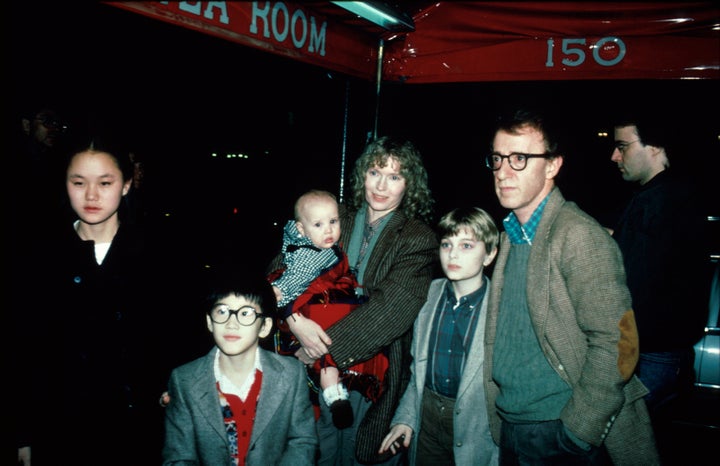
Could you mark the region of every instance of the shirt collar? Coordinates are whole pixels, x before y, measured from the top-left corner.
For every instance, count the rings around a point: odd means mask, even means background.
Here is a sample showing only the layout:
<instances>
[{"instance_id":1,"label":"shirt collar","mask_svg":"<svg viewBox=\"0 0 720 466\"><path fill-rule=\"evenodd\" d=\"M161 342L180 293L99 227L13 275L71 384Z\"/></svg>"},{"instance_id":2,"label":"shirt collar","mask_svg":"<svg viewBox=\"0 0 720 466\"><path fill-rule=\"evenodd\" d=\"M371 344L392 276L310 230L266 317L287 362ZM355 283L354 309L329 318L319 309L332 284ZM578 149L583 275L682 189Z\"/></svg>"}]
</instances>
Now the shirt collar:
<instances>
[{"instance_id":1,"label":"shirt collar","mask_svg":"<svg viewBox=\"0 0 720 466\"><path fill-rule=\"evenodd\" d=\"M483 300L487 286L488 278L483 275L483 285L478 289L467 295L461 297L459 302L456 300L455 293L451 280L448 280L445 287L446 300L452 305L453 309L457 308L460 305L466 304L472 309L478 306Z\"/></svg>"},{"instance_id":2,"label":"shirt collar","mask_svg":"<svg viewBox=\"0 0 720 466\"><path fill-rule=\"evenodd\" d=\"M223 393L234 394L244 400L246 397L255 380L255 375L256 371L253 371L246 379L240 388L221 372L219 365L220 349L216 351L213 367L215 379L219 383L220 389ZM255 362L255 370L262 372L262 366L260 360L260 349L256 347Z\"/></svg>"},{"instance_id":3,"label":"shirt collar","mask_svg":"<svg viewBox=\"0 0 720 466\"><path fill-rule=\"evenodd\" d=\"M529 244L531 245L537 230L544 208L548 201L550 195L548 194L538 206L524 225L521 225L514 212L510 212L507 217L502 221L506 232L512 244Z\"/></svg>"}]
</instances>

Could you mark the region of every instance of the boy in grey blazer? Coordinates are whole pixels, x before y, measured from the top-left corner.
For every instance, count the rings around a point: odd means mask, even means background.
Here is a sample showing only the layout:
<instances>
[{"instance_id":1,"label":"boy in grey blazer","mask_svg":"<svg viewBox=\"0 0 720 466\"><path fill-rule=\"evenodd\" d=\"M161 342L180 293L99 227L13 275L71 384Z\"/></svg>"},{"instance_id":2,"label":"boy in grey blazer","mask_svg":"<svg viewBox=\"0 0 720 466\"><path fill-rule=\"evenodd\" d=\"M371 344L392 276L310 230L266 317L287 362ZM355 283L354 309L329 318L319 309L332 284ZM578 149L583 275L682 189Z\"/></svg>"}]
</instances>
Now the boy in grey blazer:
<instances>
[{"instance_id":1,"label":"boy in grey blazer","mask_svg":"<svg viewBox=\"0 0 720 466\"><path fill-rule=\"evenodd\" d=\"M397 453L401 446L409 449L409 464L413 466L447 464L489 466L498 464L498 448L491 436L487 414L483 408L486 402L483 380L484 348L483 344L487 309L489 280L484 274L484 268L492 263L498 251L499 234L492 217L479 207L455 209L443 216L438 226L440 264L446 277L433 280L426 300L415 322L411 350L412 357L411 378L392 420L390 431L384 439L379 451Z\"/></svg>"},{"instance_id":2,"label":"boy in grey blazer","mask_svg":"<svg viewBox=\"0 0 720 466\"><path fill-rule=\"evenodd\" d=\"M269 282L262 275L254 276L229 274L216 281L206 301L206 323L216 345L207 355L172 370L169 384L169 394L172 402L167 405L165 413L165 441L163 452L163 465L263 465L314 465L318 443L312 407L309 398L304 366L298 360L274 354L259 347L259 340L270 335L277 312L275 295Z\"/></svg>"}]
</instances>

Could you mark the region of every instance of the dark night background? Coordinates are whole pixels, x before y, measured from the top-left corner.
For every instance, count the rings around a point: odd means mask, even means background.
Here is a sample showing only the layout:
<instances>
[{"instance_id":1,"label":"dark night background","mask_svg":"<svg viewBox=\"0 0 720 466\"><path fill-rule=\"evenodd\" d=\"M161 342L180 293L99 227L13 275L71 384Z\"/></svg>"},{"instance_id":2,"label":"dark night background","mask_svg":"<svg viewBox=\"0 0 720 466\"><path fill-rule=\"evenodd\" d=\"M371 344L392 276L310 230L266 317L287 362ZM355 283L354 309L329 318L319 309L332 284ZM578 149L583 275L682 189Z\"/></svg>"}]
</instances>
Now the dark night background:
<instances>
[{"instance_id":1,"label":"dark night background","mask_svg":"<svg viewBox=\"0 0 720 466\"><path fill-rule=\"evenodd\" d=\"M263 270L281 246L282 225L291 217L295 196L310 188L324 188L340 195L342 160L345 155L345 180L375 124L375 84L260 51L94 1L79 2L8 0L0 7L3 23L5 144L20 127L19 108L34 100L55 102L70 125L69 137L76 139L99 133L122 139L145 162L144 195L148 221L177 252L177 260L196 266L198 273L219 264ZM494 196L491 172L483 166L482 158L489 146L491 121L500 109L514 104L534 104L563 120L565 162L557 183L567 197L609 227L635 187L623 180L611 160L612 116L624 107L643 106L660 112L675 123L683 150L671 155L673 168L694 177L709 203L708 215L720 217L720 103L719 80L587 80L459 83L424 85L383 83L379 103L378 133L408 136L423 153L436 203L436 217L459 205L476 205L489 211L498 223L506 214ZM676 464L709 464L706 456L717 444L717 395L711 405L701 401L690 411L712 429L681 425L675 442L697 459ZM32 174L18 173L5 167L5 206L34 186ZM720 252L720 222L713 222L713 253ZM41 295L29 305L53 306L52 298ZM163 311L194 313L193 304ZM4 227L21 229L25 226L6 217ZM7 355L20 348L14 339L8 339ZM248 153L249 159L225 158L226 153ZM209 337L199 324L198 344ZM190 302L195 290L180 289ZM597 138L598 131L608 131L610 138ZM42 217L47 206L39 205L36 214ZM6 315L23 310L7 309Z\"/></svg>"},{"instance_id":2,"label":"dark night background","mask_svg":"<svg viewBox=\"0 0 720 466\"><path fill-rule=\"evenodd\" d=\"M150 217L172 223L173 232L198 247L195 253L204 261L240 259L249 253L261 263L280 247L280 228L291 215L292 202L298 193L313 187L326 188L339 195L343 150L346 178L374 125L375 85L96 2L15 2L3 3L8 62L4 69L13 111L27 99L45 95L61 105L75 136L106 131L123 138L145 162L145 187ZM482 165L482 156L490 141L487 129L497 110L511 103L533 103L563 118L566 161L558 182L566 196L608 225L633 188L622 180L610 158L610 141L596 137L599 130L609 131L612 112L628 105L648 105L676 121L686 140L686 151L675 155L674 166L698 177L713 205L711 214L720 216L720 201L716 191L719 163L720 99L717 81L600 80L596 81L501 82L418 85L383 83L379 104L378 134L402 134L417 143L425 159L439 215L458 205L479 205L500 220L504 215L493 193L491 173ZM224 153L249 153L250 159L225 159ZM18 116L6 110L10 127L17 124ZM211 158L213 151L224 156Z\"/></svg>"}]
</instances>

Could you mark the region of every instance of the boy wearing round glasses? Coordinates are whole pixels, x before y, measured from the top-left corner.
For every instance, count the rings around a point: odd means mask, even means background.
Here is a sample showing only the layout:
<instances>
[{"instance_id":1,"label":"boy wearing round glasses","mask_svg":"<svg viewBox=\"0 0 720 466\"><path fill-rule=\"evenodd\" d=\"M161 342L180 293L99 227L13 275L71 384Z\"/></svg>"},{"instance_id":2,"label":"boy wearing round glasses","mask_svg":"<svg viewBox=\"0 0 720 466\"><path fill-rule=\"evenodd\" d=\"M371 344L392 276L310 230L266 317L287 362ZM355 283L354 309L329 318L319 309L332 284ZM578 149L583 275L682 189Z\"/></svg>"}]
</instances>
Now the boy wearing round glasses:
<instances>
[{"instance_id":1,"label":"boy wearing round glasses","mask_svg":"<svg viewBox=\"0 0 720 466\"><path fill-rule=\"evenodd\" d=\"M313 465L318 442L315 430L314 415L307 391L304 366L297 359L284 357L260 348L259 340L270 335L277 315L276 299L270 283L261 275L256 276L229 274L216 281L206 299L206 324L216 344L208 354L173 370L169 382L169 394L172 400L165 410L165 442L163 450L163 465L186 461L204 464L288 464Z\"/></svg>"}]
</instances>

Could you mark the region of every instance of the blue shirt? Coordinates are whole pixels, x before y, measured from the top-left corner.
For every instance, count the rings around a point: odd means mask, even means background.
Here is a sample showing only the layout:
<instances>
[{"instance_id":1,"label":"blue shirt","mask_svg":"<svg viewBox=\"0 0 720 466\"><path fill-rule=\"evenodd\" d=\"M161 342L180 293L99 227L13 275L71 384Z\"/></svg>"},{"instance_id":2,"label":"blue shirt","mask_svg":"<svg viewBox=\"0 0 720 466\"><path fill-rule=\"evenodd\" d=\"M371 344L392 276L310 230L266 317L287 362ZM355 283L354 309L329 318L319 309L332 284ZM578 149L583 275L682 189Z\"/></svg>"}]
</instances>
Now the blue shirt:
<instances>
[{"instance_id":1,"label":"blue shirt","mask_svg":"<svg viewBox=\"0 0 720 466\"><path fill-rule=\"evenodd\" d=\"M513 211L503 220L503 225L511 243L514 244L532 244L539 223L541 219L544 208L549 198L549 193L535 210L527 222L522 226Z\"/></svg>"},{"instance_id":2,"label":"blue shirt","mask_svg":"<svg viewBox=\"0 0 720 466\"><path fill-rule=\"evenodd\" d=\"M467 354L471 345L482 303L487 288L488 278L483 276L483 286L470 294L456 300L452 282L447 283L443 296L439 302L434 316L429 343L429 357L426 381L426 386L435 392L450 398L456 398Z\"/></svg>"}]
</instances>

